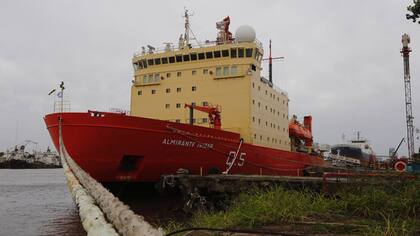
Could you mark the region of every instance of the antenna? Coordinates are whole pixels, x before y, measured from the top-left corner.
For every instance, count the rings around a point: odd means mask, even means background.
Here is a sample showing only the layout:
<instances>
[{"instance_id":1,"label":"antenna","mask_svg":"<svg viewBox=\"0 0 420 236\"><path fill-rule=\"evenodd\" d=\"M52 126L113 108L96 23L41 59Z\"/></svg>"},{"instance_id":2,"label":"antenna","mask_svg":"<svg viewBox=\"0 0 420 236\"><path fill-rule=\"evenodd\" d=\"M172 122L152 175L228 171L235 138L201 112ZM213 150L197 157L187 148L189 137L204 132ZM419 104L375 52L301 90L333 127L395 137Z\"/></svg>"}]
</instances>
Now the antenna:
<instances>
[{"instance_id":1,"label":"antenna","mask_svg":"<svg viewBox=\"0 0 420 236\"><path fill-rule=\"evenodd\" d=\"M410 38L408 34L402 34L402 43L403 47L400 51L403 57L404 69L404 75L405 93L406 115L407 134L408 156L408 163L412 162L414 151L414 126L413 122L414 118L412 114L411 88L410 76L409 59L409 55L412 49L407 46L410 42Z\"/></svg>"}]
</instances>

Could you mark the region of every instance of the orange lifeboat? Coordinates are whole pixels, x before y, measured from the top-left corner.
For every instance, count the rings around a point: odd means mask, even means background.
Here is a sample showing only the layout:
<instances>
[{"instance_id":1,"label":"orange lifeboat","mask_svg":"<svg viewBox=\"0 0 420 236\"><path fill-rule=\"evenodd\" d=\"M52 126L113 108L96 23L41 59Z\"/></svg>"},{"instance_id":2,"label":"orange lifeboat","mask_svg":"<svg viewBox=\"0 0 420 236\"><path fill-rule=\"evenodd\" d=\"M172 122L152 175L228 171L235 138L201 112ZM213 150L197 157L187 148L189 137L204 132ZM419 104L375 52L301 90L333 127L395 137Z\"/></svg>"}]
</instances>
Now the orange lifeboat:
<instances>
[{"instance_id":1,"label":"orange lifeboat","mask_svg":"<svg viewBox=\"0 0 420 236\"><path fill-rule=\"evenodd\" d=\"M296 117L294 116L290 122L289 125L289 136L295 138L299 139L304 141L306 147L311 147L313 142L313 138L311 130L311 126L312 118L311 116L305 116L304 119L304 125L303 125L297 121Z\"/></svg>"}]
</instances>

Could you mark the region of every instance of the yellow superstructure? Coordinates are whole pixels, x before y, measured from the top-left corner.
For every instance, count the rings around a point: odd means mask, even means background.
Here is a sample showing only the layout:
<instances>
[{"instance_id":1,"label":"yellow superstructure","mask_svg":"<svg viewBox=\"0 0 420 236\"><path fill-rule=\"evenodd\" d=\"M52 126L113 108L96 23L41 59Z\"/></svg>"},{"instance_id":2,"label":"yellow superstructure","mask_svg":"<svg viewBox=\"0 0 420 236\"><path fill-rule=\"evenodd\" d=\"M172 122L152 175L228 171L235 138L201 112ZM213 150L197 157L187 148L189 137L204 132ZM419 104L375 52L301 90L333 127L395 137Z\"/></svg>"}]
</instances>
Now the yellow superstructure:
<instances>
[{"instance_id":1,"label":"yellow superstructure","mask_svg":"<svg viewBox=\"0 0 420 236\"><path fill-rule=\"evenodd\" d=\"M131 90L131 115L183 123L189 123L189 110L183 107L185 103L193 103L200 106L219 105L221 110L222 129L239 133L246 143L286 150L290 150L290 140L288 130L288 98L286 93L276 88L260 75L263 50L261 45L258 41L246 42L239 42L233 41L229 43L208 45L197 47L187 46L177 50L168 47L162 52L151 51L134 56L133 63L135 70L133 84ZM208 114L198 111L194 111L194 125L209 126Z\"/></svg>"}]
</instances>

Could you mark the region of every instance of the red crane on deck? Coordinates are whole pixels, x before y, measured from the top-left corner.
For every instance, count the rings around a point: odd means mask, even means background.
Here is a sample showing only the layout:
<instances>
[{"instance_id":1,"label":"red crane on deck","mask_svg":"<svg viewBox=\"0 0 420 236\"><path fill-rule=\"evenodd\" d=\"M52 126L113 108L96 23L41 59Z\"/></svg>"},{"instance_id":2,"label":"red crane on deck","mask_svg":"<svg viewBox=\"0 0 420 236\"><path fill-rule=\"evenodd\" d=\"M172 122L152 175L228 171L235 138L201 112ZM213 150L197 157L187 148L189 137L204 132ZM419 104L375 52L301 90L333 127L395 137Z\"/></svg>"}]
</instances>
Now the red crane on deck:
<instances>
[{"instance_id":1,"label":"red crane on deck","mask_svg":"<svg viewBox=\"0 0 420 236\"><path fill-rule=\"evenodd\" d=\"M221 130L221 119L220 112L221 114L220 107L218 106L198 106L194 104L185 104L185 108L189 108L190 110L190 124L193 124L193 111L194 109L199 111L207 113L209 118L210 127Z\"/></svg>"}]
</instances>

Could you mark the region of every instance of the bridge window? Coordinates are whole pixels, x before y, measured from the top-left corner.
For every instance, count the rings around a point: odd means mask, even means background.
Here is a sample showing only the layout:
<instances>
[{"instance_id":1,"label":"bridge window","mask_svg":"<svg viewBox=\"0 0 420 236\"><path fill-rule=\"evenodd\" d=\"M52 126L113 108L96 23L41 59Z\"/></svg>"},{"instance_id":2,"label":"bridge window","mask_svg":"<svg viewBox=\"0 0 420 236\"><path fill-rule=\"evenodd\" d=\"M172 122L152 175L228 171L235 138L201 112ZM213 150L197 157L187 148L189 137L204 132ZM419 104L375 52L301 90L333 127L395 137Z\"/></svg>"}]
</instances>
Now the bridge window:
<instances>
[{"instance_id":1,"label":"bridge window","mask_svg":"<svg viewBox=\"0 0 420 236\"><path fill-rule=\"evenodd\" d=\"M162 64L168 64L168 59L169 58L166 57L162 58Z\"/></svg>"},{"instance_id":2,"label":"bridge window","mask_svg":"<svg viewBox=\"0 0 420 236\"><path fill-rule=\"evenodd\" d=\"M229 57L229 50L222 50L222 57Z\"/></svg>"},{"instance_id":3,"label":"bridge window","mask_svg":"<svg viewBox=\"0 0 420 236\"><path fill-rule=\"evenodd\" d=\"M192 61L198 60L197 59L197 53L192 53L190 54L191 60Z\"/></svg>"},{"instance_id":4,"label":"bridge window","mask_svg":"<svg viewBox=\"0 0 420 236\"><path fill-rule=\"evenodd\" d=\"M228 76L230 71L230 68L228 67L223 67L223 74L224 76Z\"/></svg>"},{"instance_id":5,"label":"bridge window","mask_svg":"<svg viewBox=\"0 0 420 236\"><path fill-rule=\"evenodd\" d=\"M205 54L203 53L198 53L198 59L201 60L205 59Z\"/></svg>"},{"instance_id":6,"label":"bridge window","mask_svg":"<svg viewBox=\"0 0 420 236\"><path fill-rule=\"evenodd\" d=\"M154 59L155 65L160 65L161 63L161 59L160 58L156 58Z\"/></svg>"},{"instance_id":7,"label":"bridge window","mask_svg":"<svg viewBox=\"0 0 420 236\"><path fill-rule=\"evenodd\" d=\"M221 56L221 52L219 51L214 51L214 58L220 58Z\"/></svg>"},{"instance_id":8,"label":"bridge window","mask_svg":"<svg viewBox=\"0 0 420 236\"><path fill-rule=\"evenodd\" d=\"M233 75L237 75L237 66L232 66L231 69L231 74ZM253 85L254 87L254 84Z\"/></svg>"},{"instance_id":9,"label":"bridge window","mask_svg":"<svg viewBox=\"0 0 420 236\"><path fill-rule=\"evenodd\" d=\"M216 76L221 76L222 75L222 71L221 67L216 67Z\"/></svg>"},{"instance_id":10,"label":"bridge window","mask_svg":"<svg viewBox=\"0 0 420 236\"><path fill-rule=\"evenodd\" d=\"M244 48L238 48L238 56L239 58L243 58L244 56Z\"/></svg>"},{"instance_id":11,"label":"bridge window","mask_svg":"<svg viewBox=\"0 0 420 236\"><path fill-rule=\"evenodd\" d=\"M231 51L231 58L237 58L237 49L236 48L232 48Z\"/></svg>"},{"instance_id":12,"label":"bridge window","mask_svg":"<svg viewBox=\"0 0 420 236\"><path fill-rule=\"evenodd\" d=\"M213 52L206 52L206 58L209 59L213 58Z\"/></svg>"},{"instance_id":13,"label":"bridge window","mask_svg":"<svg viewBox=\"0 0 420 236\"><path fill-rule=\"evenodd\" d=\"M169 63L175 63L175 58L176 57L172 56L167 59L169 59Z\"/></svg>"},{"instance_id":14,"label":"bridge window","mask_svg":"<svg viewBox=\"0 0 420 236\"><path fill-rule=\"evenodd\" d=\"M149 67L150 65L154 65L154 63L153 59L148 59L148 63Z\"/></svg>"},{"instance_id":15,"label":"bridge window","mask_svg":"<svg viewBox=\"0 0 420 236\"><path fill-rule=\"evenodd\" d=\"M177 55L175 56L176 58L176 62L182 62L182 55Z\"/></svg>"},{"instance_id":16,"label":"bridge window","mask_svg":"<svg viewBox=\"0 0 420 236\"><path fill-rule=\"evenodd\" d=\"M251 48L247 48L246 51L246 57L252 57L252 55L253 49Z\"/></svg>"}]
</instances>

